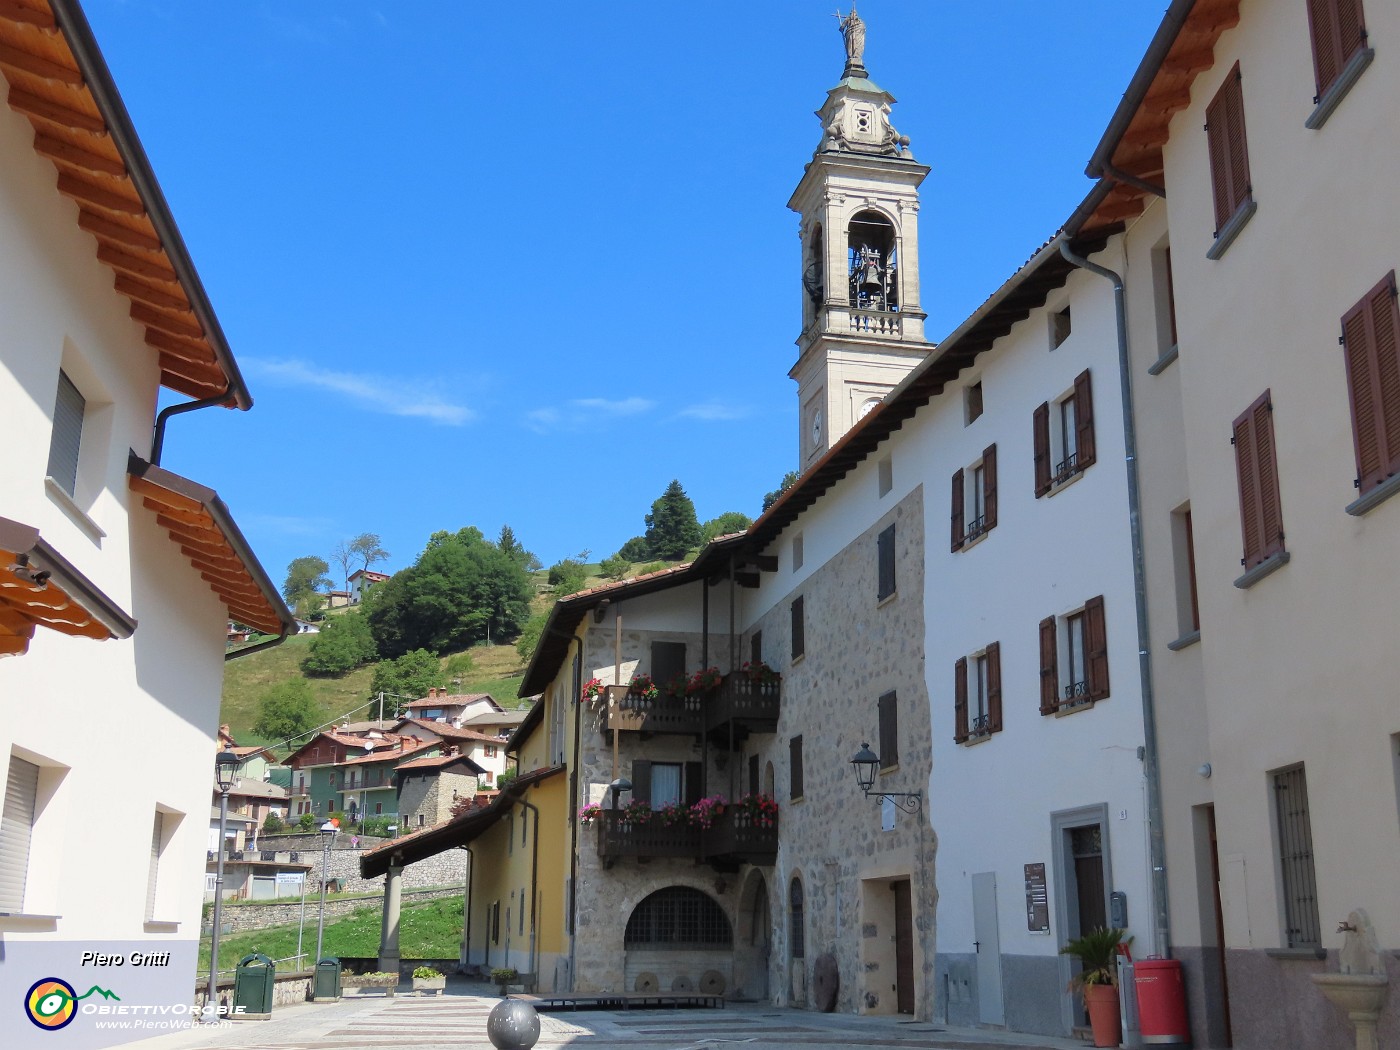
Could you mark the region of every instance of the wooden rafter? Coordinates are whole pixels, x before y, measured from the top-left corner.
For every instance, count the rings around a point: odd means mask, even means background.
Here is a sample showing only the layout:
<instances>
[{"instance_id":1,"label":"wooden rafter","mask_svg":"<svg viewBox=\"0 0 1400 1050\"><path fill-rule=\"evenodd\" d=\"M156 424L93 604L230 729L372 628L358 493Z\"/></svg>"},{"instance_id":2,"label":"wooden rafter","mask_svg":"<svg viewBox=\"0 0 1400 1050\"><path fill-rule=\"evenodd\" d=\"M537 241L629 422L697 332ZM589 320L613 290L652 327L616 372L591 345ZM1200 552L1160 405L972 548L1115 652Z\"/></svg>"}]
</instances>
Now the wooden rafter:
<instances>
[{"instance_id":1,"label":"wooden rafter","mask_svg":"<svg viewBox=\"0 0 1400 1050\"><path fill-rule=\"evenodd\" d=\"M95 135L105 134L107 130L106 123L100 117L92 116L66 107L56 102L23 91L12 86L7 97L11 107L29 118L42 121L50 125Z\"/></svg>"},{"instance_id":2,"label":"wooden rafter","mask_svg":"<svg viewBox=\"0 0 1400 1050\"><path fill-rule=\"evenodd\" d=\"M67 167L74 167L93 174L120 177L126 174L126 166L118 159L113 159L85 150L47 134L39 133L34 137L34 148L37 153Z\"/></svg>"},{"instance_id":3,"label":"wooden rafter","mask_svg":"<svg viewBox=\"0 0 1400 1050\"><path fill-rule=\"evenodd\" d=\"M141 301L133 301L130 306L129 314L133 319L147 326L170 335L189 337L196 340L202 338L204 332L191 311L185 311L181 314L153 306Z\"/></svg>"},{"instance_id":4,"label":"wooden rafter","mask_svg":"<svg viewBox=\"0 0 1400 1050\"><path fill-rule=\"evenodd\" d=\"M52 12L29 7L16 0L0 0L0 19L38 28L49 34L56 32L57 26Z\"/></svg>"},{"instance_id":5,"label":"wooden rafter","mask_svg":"<svg viewBox=\"0 0 1400 1050\"><path fill-rule=\"evenodd\" d=\"M77 201L103 210L138 216L145 216L145 209L139 199L133 199L95 185L66 172L59 172L58 189L60 193Z\"/></svg>"},{"instance_id":6,"label":"wooden rafter","mask_svg":"<svg viewBox=\"0 0 1400 1050\"><path fill-rule=\"evenodd\" d=\"M147 234L96 214L86 209L80 209L78 223L81 228L92 233L101 240L114 241L125 247L154 252L161 250L161 241L152 234Z\"/></svg>"},{"instance_id":7,"label":"wooden rafter","mask_svg":"<svg viewBox=\"0 0 1400 1050\"><path fill-rule=\"evenodd\" d=\"M61 64L4 43L0 43L0 67L8 67L47 80L59 82L70 86L79 87L84 84L82 74L78 69Z\"/></svg>"}]
</instances>

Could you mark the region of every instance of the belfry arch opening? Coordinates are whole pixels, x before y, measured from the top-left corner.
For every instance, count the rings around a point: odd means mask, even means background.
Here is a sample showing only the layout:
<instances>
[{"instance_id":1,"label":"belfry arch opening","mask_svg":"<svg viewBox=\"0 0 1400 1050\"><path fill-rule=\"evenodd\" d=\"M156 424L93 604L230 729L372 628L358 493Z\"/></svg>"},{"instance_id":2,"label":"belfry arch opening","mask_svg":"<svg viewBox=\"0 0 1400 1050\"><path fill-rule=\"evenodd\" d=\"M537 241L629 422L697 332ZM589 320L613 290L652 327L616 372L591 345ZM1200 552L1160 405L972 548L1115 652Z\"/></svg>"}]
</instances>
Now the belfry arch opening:
<instances>
[{"instance_id":1,"label":"belfry arch opening","mask_svg":"<svg viewBox=\"0 0 1400 1050\"><path fill-rule=\"evenodd\" d=\"M849 300L852 308L866 310L895 311L899 310L897 244L895 228L888 218L878 212L867 210L853 215L848 227L848 266Z\"/></svg>"}]
</instances>

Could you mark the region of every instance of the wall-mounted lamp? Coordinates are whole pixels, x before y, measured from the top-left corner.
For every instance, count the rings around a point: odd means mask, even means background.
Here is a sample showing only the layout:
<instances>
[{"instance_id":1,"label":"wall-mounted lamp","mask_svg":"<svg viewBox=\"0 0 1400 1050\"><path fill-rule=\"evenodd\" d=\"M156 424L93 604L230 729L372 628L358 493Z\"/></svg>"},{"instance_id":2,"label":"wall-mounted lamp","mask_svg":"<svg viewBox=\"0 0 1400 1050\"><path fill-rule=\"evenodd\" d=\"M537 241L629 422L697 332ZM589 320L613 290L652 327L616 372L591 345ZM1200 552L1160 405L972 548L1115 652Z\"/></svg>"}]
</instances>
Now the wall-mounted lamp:
<instances>
[{"instance_id":1,"label":"wall-mounted lamp","mask_svg":"<svg viewBox=\"0 0 1400 1050\"><path fill-rule=\"evenodd\" d=\"M1210 763L1204 763L1198 767L1197 773L1200 777L1208 779L1212 776L1212 767Z\"/></svg>"},{"instance_id":2,"label":"wall-mounted lamp","mask_svg":"<svg viewBox=\"0 0 1400 1050\"><path fill-rule=\"evenodd\" d=\"M871 751L867 742L863 742L860 750L850 761L855 773L858 785L866 797L874 796L878 802L889 800L906 812L913 814L922 812L922 792L874 792L873 787L876 774L881 765L879 757Z\"/></svg>"}]
</instances>

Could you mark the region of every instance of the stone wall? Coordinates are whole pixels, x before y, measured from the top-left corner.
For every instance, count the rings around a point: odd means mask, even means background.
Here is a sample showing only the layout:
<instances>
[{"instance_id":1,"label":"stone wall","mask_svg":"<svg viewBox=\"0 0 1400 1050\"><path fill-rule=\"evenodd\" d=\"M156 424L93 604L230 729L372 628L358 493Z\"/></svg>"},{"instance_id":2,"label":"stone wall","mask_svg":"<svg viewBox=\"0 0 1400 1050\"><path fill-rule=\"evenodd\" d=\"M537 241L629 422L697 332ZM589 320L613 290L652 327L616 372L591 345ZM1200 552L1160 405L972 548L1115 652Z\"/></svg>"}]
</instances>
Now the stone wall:
<instances>
[{"instance_id":1,"label":"stone wall","mask_svg":"<svg viewBox=\"0 0 1400 1050\"><path fill-rule=\"evenodd\" d=\"M226 932L238 932L299 923L302 911L302 903L300 897L276 903L242 904L225 905L221 912L221 922ZM325 914L328 920L341 917L361 908L382 909L383 899L382 895L343 900L328 900L325 905ZM442 889L406 890L402 895L403 905L443 898L462 898L465 889L459 885ZM309 890L305 904L308 922L315 924L319 910L319 897Z\"/></svg>"},{"instance_id":2,"label":"stone wall","mask_svg":"<svg viewBox=\"0 0 1400 1050\"><path fill-rule=\"evenodd\" d=\"M405 832L425 826L432 826L450 819L452 806L459 796L472 797L478 792L477 777L465 774L445 772L425 775L417 774L403 777L398 803L400 815L406 819Z\"/></svg>"},{"instance_id":3,"label":"stone wall","mask_svg":"<svg viewBox=\"0 0 1400 1050\"><path fill-rule=\"evenodd\" d=\"M273 1008L305 1002L309 999L314 973L312 969L276 973L274 977ZM235 979L233 975L218 978L216 985L216 995L220 1003L226 1007L232 1007ZM198 1012L202 1010L207 1000L207 976L196 983L194 1001Z\"/></svg>"}]
</instances>

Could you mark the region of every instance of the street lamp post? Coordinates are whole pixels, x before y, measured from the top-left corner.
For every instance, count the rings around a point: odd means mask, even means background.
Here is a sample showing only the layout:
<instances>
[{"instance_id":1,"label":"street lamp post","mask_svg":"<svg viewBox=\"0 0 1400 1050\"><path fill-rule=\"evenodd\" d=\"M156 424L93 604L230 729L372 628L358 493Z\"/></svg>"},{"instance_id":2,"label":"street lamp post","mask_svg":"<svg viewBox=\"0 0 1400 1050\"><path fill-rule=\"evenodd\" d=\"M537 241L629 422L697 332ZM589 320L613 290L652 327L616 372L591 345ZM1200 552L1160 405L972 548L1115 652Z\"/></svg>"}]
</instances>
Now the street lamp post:
<instances>
[{"instance_id":1,"label":"street lamp post","mask_svg":"<svg viewBox=\"0 0 1400 1050\"><path fill-rule=\"evenodd\" d=\"M216 782L221 794L216 863L215 893L212 920L211 957L206 1000L206 1014L217 1020L218 1014L216 985L218 968L218 959L221 931L221 910L223 894L224 863L229 792L235 781L240 760L234 752L225 749L217 754L215 764Z\"/></svg>"},{"instance_id":2,"label":"street lamp post","mask_svg":"<svg viewBox=\"0 0 1400 1050\"><path fill-rule=\"evenodd\" d=\"M875 775L880 766L880 758L871 751L867 742L863 742L861 749L850 761L854 769L858 785L866 797L874 796L878 802L890 801L906 812L913 814L922 813L923 792L886 792L873 790Z\"/></svg>"},{"instance_id":3,"label":"street lamp post","mask_svg":"<svg viewBox=\"0 0 1400 1050\"><path fill-rule=\"evenodd\" d=\"M330 849L338 831L338 822L332 818L322 825L320 830L323 840L323 860L321 872L321 879L316 960L318 964L322 956L324 925L324 916Z\"/></svg>"}]
</instances>

